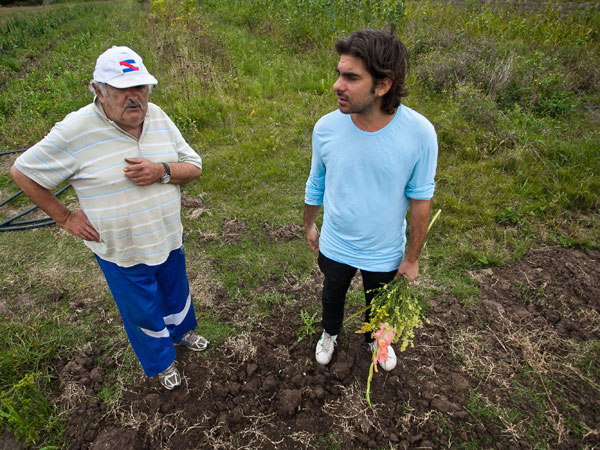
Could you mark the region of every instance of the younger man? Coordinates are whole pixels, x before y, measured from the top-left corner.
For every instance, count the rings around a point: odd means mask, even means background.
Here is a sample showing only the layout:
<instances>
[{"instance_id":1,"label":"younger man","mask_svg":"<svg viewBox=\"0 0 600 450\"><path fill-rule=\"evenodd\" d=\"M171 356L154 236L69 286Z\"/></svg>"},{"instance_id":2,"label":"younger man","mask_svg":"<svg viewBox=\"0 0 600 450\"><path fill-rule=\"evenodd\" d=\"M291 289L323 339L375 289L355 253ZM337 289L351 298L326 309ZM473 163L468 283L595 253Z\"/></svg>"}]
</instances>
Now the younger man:
<instances>
[{"instance_id":1,"label":"younger man","mask_svg":"<svg viewBox=\"0 0 600 450\"><path fill-rule=\"evenodd\" d=\"M345 297L351 281L357 270L361 271L366 304L369 305L374 295L373 290L399 276L414 280L418 274L418 258L426 238L437 160L437 137L433 126L424 116L401 104L401 98L407 95L405 81L408 69L408 55L405 46L391 33L379 31L360 31L336 43L336 51L341 56L337 67L338 78L332 87L338 98L338 109L322 117L313 129L313 150L310 174L306 183L304 221L308 246L318 254L319 267L324 275L322 298L322 317L323 333L316 347L316 360L321 364L329 364L343 322ZM384 370L392 370L396 365L396 355L390 345L387 361L380 364ZM406 214L410 205L410 240L406 254ZM315 222L321 204L325 208L321 233ZM372 354L375 343L371 335L365 335Z\"/></svg>"}]
</instances>

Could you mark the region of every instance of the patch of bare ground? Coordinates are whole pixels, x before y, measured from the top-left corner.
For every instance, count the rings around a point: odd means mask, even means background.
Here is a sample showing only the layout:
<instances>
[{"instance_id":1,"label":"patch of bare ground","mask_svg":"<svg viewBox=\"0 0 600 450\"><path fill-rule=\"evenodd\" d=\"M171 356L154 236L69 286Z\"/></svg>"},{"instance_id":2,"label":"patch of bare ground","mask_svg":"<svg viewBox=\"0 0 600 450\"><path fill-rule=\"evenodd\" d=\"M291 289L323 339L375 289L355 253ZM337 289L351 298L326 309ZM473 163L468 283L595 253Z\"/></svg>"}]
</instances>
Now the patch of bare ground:
<instances>
[{"instance_id":1,"label":"patch of bare ground","mask_svg":"<svg viewBox=\"0 0 600 450\"><path fill-rule=\"evenodd\" d=\"M19 443L15 436L8 430L4 430L0 436L0 450L22 450L23 446Z\"/></svg>"},{"instance_id":2,"label":"patch of bare ground","mask_svg":"<svg viewBox=\"0 0 600 450\"><path fill-rule=\"evenodd\" d=\"M314 276L310 284L288 277L288 291L296 300L296 308L274 309L270 317L253 324L252 329L230 339L200 356L178 348L177 361L183 376L183 387L170 393L161 389L154 378L126 388L123 399L109 408L93 395L105 384L115 382L107 376L119 362L114 358L98 358L99 349L89 348L57 367L60 383L58 402L69 412L66 435L74 449L132 448L137 449L325 448L336 444L340 448L449 448L465 445L493 448L526 449L543 442L550 448L597 448L600 444L600 379L598 373L598 342L600 335L600 252L548 248L531 251L511 265L473 272L481 287L481 301L474 307L465 307L448 295L430 300L429 323L415 336L415 347L399 355L398 366L389 373L375 373L372 385L372 409L365 403L365 387L370 361L361 336L347 328L340 336L333 360L327 367L314 362L314 339L297 342L300 309L318 305L319 283ZM285 280L264 280L266 291L282 287ZM213 313L227 318L232 311L215 307ZM197 308L210 310L208 302Z\"/></svg>"},{"instance_id":3,"label":"patch of bare ground","mask_svg":"<svg viewBox=\"0 0 600 450\"><path fill-rule=\"evenodd\" d=\"M10 168L21 152L27 150L27 148L16 148L4 151L5 154L1 155L0 160L0 172L4 173L8 173Z\"/></svg>"},{"instance_id":4,"label":"patch of bare ground","mask_svg":"<svg viewBox=\"0 0 600 450\"><path fill-rule=\"evenodd\" d=\"M292 223L287 224L279 227L275 227L265 222L264 227L265 234L271 239L277 242L281 242L288 241L304 236L304 228L298 224Z\"/></svg>"}]
</instances>

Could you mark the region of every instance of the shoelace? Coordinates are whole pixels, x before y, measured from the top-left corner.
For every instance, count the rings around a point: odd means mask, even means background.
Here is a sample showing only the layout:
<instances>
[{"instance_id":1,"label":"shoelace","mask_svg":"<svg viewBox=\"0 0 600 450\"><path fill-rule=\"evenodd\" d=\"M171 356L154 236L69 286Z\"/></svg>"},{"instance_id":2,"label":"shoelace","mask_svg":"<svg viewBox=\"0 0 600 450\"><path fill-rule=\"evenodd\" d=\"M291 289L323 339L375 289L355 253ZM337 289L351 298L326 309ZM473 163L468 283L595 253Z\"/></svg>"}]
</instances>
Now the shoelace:
<instances>
[{"instance_id":1,"label":"shoelace","mask_svg":"<svg viewBox=\"0 0 600 450\"><path fill-rule=\"evenodd\" d=\"M178 376L176 369L174 367L170 367L164 372L168 372L166 374L162 373L160 377L162 382L165 387L170 388L177 386L177 382Z\"/></svg>"}]
</instances>

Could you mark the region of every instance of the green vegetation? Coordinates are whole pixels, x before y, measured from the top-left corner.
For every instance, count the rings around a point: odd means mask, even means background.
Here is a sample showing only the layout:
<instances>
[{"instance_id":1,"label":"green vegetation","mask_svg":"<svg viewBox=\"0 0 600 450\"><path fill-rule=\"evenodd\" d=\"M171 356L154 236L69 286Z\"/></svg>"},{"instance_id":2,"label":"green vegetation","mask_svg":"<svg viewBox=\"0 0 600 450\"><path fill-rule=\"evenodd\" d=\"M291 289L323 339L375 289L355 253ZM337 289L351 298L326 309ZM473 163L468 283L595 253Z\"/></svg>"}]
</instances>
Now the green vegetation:
<instances>
[{"instance_id":1,"label":"green vegetation","mask_svg":"<svg viewBox=\"0 0 600 450\"><path fill-rule=\"evenodd\" d=\"M55 434L61 431L57 408L51 404L47 397L52 387L52 378L51 369L55 355L69 343L68 339L53 332L54 328L58 321L35 318L27 320L27 326L15 322L3 324L0 328L3 337L0 352L1 389L0 394L0 416L2 423L9 427L26 442L36 444L43 441L44 436Z\"/></svg>"},{"instance_id":2,"label":"green vegetation","mask_svg":"<svg viewBox=\"0 0 600 450\"><path fill-rule=\"evenodd\" d=\"M246 323L222 323L214 316L198 314L210 340L217 343L251 325L253 318L289 308L288 296L256 288L270 279L281 280L283 275L306 281L316 264L301 235L287 240L273 239L264 229L301 223L304 185L309 170L311 127L320 116L336 107L332 87L337 59L332 43L359 27L386 27L391 20L412 54L407 105L429 117L439 134L440 154L434 210L443 209L423 256L421 286L430 293L457 296L466 306L478 300L477 284L466 275L468 270L502 264L522 256L528 248L546 245L585 248L600 243L599 197L600 189L600 132L598 108L600 101L600 14L594 9L540 7L523 14L518 6L495 6L469 2L460 5L440 2L353 0L165 0L138 2L130 0L50 5L46 8L0 10L0 152L27 147L41 139L53 124L92 99L86 88L97 56L110 45L129 45L143 56L147 67L160 80L151 100L164 108L204 159L203 180L182 188L188 195L201 195L209 212L199 217L184 216L189 267L198 274L197 288L218 284L227 300L247 307L252 317ZM38 446L61 445L60 408L50 401L57 374L52 372L52 362L108 331L105 318L110 317L114 350L131 356L106 286L87 249L56 227L22 232L0 233L0 432L8 427L21 441ZM475 417L515 418L513 410L503 410L472 392L471 414ZM598 379L598 345L594 345L575 363L592 378ZM7 173L11 156L1 156L0 200L18 191ZM314 316L303 310L298 337L311 336ZM29 204L23 198L0 210L0 221ZM540 392L521 392L515 384L517 399L543 400ZM530 436L532 446L545 447L543 434ZM111 387L104 387L101 396L119 398ZM227 235L228 225L237 224L236 233ZM77 313L77 302L92 305ZM126 366L131 373L140 369L133 363ZM540 421L547 405L540 404Z\"/></svg>"},{"instance_id":3,"label":"green vegetation","mask_svg":"<svg viewBox=\"0 0 600 450\"><path fill-rule=\"evenodd\" d=\"M302 309L300 312L300 317L302 321L302 324L297 331L298 338L298 342L302 341L305 337L309 337L312 340L316 332L315 324L320 320L317 318L318 312L313 313L312 315L306 310Z\"/></svg>"}]
</instances>

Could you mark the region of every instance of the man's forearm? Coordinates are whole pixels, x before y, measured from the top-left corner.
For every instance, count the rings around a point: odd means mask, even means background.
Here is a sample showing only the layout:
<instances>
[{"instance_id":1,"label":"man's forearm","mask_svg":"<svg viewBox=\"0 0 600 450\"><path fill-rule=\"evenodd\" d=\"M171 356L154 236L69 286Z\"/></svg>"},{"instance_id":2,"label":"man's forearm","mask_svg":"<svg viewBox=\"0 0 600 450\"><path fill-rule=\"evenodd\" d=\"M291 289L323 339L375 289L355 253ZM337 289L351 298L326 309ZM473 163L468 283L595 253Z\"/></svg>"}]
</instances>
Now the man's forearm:
<instances>
[{"instance_id":1,"label":"man's forearm","mask_svg":"<svg viewBox=\"0 0 600 450\"><path fill-rule=\"evenodd\" d=\"M321 207L320 205L311 205L305 204L304 213L304 223L305 229L312 227L315 223L316 218Z\"/></svg>"},{"instance_id":2,"label":"man's forearm","mask_svg":"<svg viewBox=\"0 0 600 450\"><path fill-rule=\"evenodd\" d=\"M428 225L429 227L430 208L431 200L410 200L410 232L408 249L405 256L405 259L411 262L417 262L424 244L426 240Z\"/></svg>"},{"instance_id":3,"label":"man's forearm","mask_svg":"<svg viewBox=\"0 0 600 450\"><path fill-rule=\"evenodd\" d=\"M15 182L21 189L28 198L45 212L55 221L60 225L64 224L68 217L70 212L68 208L55 197L53 193L25 175L21 172L13 165L10 170L10 174Z\"/></svg>"},{"instance_id":4,"label":"man's forearm","mask_svg":"<svg viewBox=\"0 0 600 450\"><path fill-rule=\"evenodd\" d=\"M171 174L171 178L170 183L175 184L184 184L193 181L201 176L202 170L198 167L190 163L184 162L178 162L174 163L168 163L170 170Z\"/></svg>"}]
</instances>

